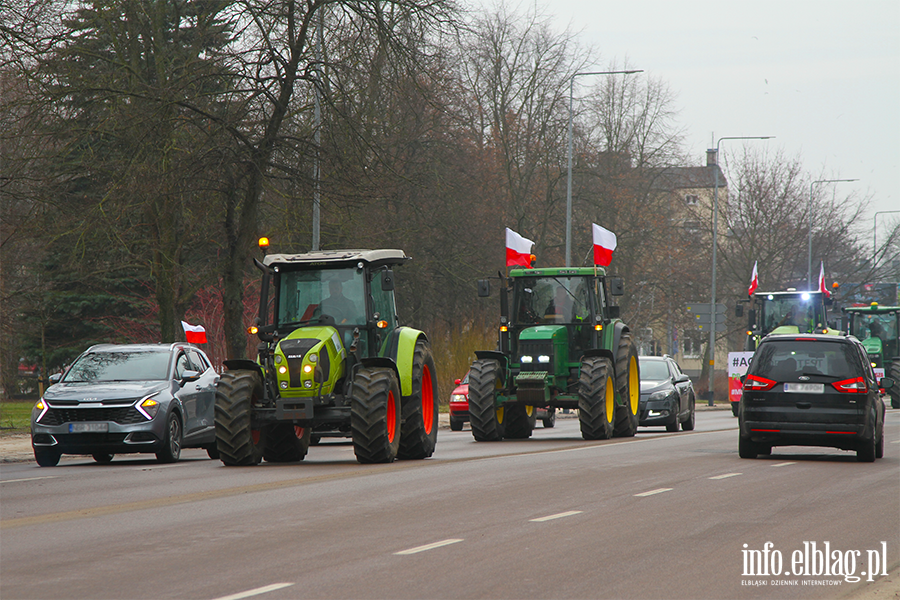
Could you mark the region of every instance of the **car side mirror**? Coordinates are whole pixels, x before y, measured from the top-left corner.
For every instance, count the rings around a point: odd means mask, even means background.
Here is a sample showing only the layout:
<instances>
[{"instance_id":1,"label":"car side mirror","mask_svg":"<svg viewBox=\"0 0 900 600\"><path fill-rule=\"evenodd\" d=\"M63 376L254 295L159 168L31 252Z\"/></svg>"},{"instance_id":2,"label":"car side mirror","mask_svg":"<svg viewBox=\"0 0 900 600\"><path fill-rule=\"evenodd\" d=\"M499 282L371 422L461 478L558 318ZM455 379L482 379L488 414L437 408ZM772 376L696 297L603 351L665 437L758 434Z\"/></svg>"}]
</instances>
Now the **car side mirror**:
<instances>
[{"instance_id":1,"label":"car side mirror","mask_svg":"<svg viewBox=\"0 0 900 600\"><path fill-rule=\"evenodd\" d=\"M193 370L184 370L179 384L183 387L186 383L198 380L200 377L200 372Z\"/></svg>"},{"instance_id":2,"label":"car side mirror","mask_svg":"<svg viewBox=\"0 0 900 600\"><path fill-rule=\"evenodd\" d=\"M624 295L624 285L622 277L614 277L609 279L610 285L610 294L613 296L620 296Z\"/></svg>"},{"instance_id":3,"label":"car side mirror","mask_svg":"<svg viewBox=\"0 0 900 600\"><path fill-rule=\"evenodd\" d=\"M382 291L394 291L394 277L392 269L386 269L383 274L382 281Z\"/></svg>"},{"instance_id":4,"label":"car side mirror","mask_svg":"<svg viewBox=\"0 0 900 600\"><path fill-rule=\"evenodd\" d=\"M689 376L685 374L680 374L676 380L677 383L682 383L690 381L690 377Z\"/></svg>"},{"instance_id":5,"label":"car side mirror","mask_svg":"<svg viewBox=\"0 0 900 600\"><path fill-rule=\"evenodd\" d=\"M482 279L477 281L477 293L478 297L489 297L491 293L490 281L487 279Z\"/></svg>"},{"instance_id":6,"label":"car side mirror","mask_svg":"<svg viewBox=\"0 0 900 600\"><path fill-rule=\"evenodd\" d=\"M51 375L48 378L50 382L52 384L58 383L62 377L62 373L55 373Z\"/></svg>"},{"instance_id":7,"label":"car side mirror","mask_svg":"<svg viewBox=\"0 0 900 600\"><path fill-rule=\"evenodd\" d=\"M461 383L461 379L455 379L454 382L455 385L460 385Z\"/></svg>"},{"instance_id":8,"label":"car side mirror","mask_svg":"<svg viewBox=\"0 0 900 600\"><path fill-rule=\"evenodd\" d=\"M889 390L895 386L895 382L893 378L889 377L883 377L879 383L879 387L884 388L882 389Z\"/></svg>"}]
</instances>

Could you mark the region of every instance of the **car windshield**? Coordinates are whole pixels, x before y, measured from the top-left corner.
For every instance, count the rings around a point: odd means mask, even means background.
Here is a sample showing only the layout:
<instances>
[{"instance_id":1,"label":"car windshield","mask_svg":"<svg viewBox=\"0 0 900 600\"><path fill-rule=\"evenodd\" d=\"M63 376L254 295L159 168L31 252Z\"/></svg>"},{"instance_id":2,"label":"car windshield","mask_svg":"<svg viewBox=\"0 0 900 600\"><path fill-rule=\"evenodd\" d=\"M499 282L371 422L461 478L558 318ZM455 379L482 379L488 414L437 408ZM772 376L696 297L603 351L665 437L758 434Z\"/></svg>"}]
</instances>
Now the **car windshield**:
<instances>
[{"instance_id":1,"label":"car windshield","mask_svg":"<svg viewBox=\"0 0 900 600\"><path fill-rule=\"evenodd\" d=\"M93 352L82 356L72 365L62 380L67 383L102 382L160 380L167 379L169 359L169 352L163 351L134 351L130 352L116 351L108 352Z\"/></svg>"},{"instance_id":2,"label":"car windshield","mask_svg":"<svg viewBox=\"0 0 900 600\"><path fill-rule=\"evenodd\" d=\"M812 376L818 375L840 380L862 376L859 357L852 344L844 343L786 340L763 343L754 356L748 373L777 381L792 381L801 375Z\"/></svg>"},{"instance_id":3,"label":"car windshield","mask_svg":"<svg viewBox=\"0 0 900 600\"><path fill-rule=\"evenodd\" d=\"M332 317L336 324L353 325L362 325L366 323L364 284L363 272L356 269L333 270L310 270L282 272L279 285L279 305L277 322L282 325L307 323L324 315Z\"/></svg>"},{"instance_id":4,"label":"car windshield","mask_svg":"<svg viewBox=\"0 0 900 600\"><path fill-rule=\"evenodd\" d=\"M579 323L590 318L589 299L589 291L590 279L583 277L525 277L516 279L514 295L516 305L514 310L515 322L531 325L541 323Z\"/></svg>"},{"instance_id":5,"label":"car windshield","mask_svg":"<svg viewBox=\"0 0 900 600\"><path fill-rule=\"evenodd\" d=\"M669 373L667 364L663 361L655 360L649 361L640 361L640 376L641 380L650 381L657 381L664 380L669 378Z\"/></svg>"}]
</instances>

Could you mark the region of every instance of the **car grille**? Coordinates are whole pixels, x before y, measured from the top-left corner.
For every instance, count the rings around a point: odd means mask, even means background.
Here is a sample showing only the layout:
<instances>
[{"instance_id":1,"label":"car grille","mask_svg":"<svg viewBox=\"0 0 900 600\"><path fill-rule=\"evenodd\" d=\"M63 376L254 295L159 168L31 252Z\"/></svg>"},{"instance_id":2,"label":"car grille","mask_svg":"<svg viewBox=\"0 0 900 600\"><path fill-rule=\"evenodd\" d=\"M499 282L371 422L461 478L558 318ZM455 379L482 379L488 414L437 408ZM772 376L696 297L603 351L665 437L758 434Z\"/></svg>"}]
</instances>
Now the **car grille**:
<instances>
[{"instance_id":1,"label":"car grille","mask_svg":"<svg viewBox=\"0 0 900 600\"><path fill-rule=\"evenodd\" d=\"M98 408L50 408L40 421L43 426L54 426L72 422L90 422L109 421L121 424L132 424L148 422L146 418L133 406Z\"/></svg>"}]
</instances>

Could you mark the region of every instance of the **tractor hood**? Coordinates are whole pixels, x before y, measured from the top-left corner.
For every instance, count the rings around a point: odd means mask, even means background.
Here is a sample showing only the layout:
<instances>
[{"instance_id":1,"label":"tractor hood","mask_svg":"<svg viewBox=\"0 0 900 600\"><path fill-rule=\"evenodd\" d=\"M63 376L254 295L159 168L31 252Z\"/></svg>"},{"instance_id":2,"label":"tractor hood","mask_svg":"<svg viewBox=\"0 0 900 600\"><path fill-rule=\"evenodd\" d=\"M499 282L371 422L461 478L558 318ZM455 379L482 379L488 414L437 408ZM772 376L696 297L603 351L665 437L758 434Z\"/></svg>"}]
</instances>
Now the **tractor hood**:
<instances>
[{"instance_id":1,"label":"tractor hood","mask_svg":"<svg viewBox=\"0 0 900 600\"><path fill-rule=\"evenodd\" d=\"M556 340L561 336L567 336L566 327L561 325L539 325L526 328L520 332L519 341L534 340Z\"/></svg>"},{"instance_id":2,"label":"tractor hood","mask_svg":"<svg viewBox=\"0 0 900 600\"><path fill-rule=\"evenodd\" d=\"M274 356L278 385L283 396L305 396L319 394L328 394L333 392L335 382L343 376L346 352L339 333L333 326L308 326L294 330L278 343Z\"/></svg>"},{"instance_id":3,"label":"tractor hood","mask_svg":"<svg viewBox=\"0 0 900 600\"><path fill-rule=\"evenodd\" d=\"M878 337L871 337L861 340L861 342L866 351L868 355L880 354L882 353L883 345L882 340Z\"/></svg>"}]
</instances>

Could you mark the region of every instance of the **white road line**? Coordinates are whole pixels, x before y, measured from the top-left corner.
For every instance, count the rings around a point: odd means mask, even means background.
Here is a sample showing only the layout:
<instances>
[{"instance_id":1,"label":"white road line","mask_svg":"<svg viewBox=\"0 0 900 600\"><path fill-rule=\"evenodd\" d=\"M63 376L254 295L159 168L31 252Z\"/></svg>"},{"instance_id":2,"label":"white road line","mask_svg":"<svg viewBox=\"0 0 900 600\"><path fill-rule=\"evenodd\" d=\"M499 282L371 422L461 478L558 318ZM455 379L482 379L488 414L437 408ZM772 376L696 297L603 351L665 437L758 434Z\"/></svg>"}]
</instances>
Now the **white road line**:
<instances>
[{"instance_id":1,"label":"white road line","mask_svg":"<svg viewBox=\"0 0 900 600\"><path fill-rule=\"evenodd\" d=\"M797 464L796 462L783 462L785 463L780 463L771 465L771 467L781 467L790 465Z\"/></svg>"},{"instance_id":2,"label":"white road line","mask_svg":"<svg viewBox=\"0 0 900 600\"><path fill-rule=\"evenodd\" d=\"M582 511L570 511L547 516L533 519L530 520L530 522L544 522L552 520L566 517L571 516L582 513Z\"/></svg>"},{"instance_id":3,"label":"white road line","mask_svg":"<svg viewBox=\"0 0 900 600\"><path fill-rule=\"evenodd\" d=\"M396 555L409 555L442 547L464 541L461 539L449 539L441 541L393 553Z\"/></svg>"},{"instance_id":4,"label":"white road line","mask_svg":"<svg viewBox=\"0 0 900 600\"><path fill-rule=\"evenodd\" d=\"M220 597L214 600L239 600L263 594L295 585L294 583L277 583L266 586L226 596Z\"/></svg>"},{"instance_id":5,"label":"white road line","mask_svg":"<svg viewBox=\"0 0 900 600\"><path fill-rule=\"evenodd\" d=\"M21 482L39 480L56 478L59 476L44 476L40 477L27 478L8 480L0 481L0 483L6 483Z\"/></svg>"},{"instance_id":6,"label":"white road line","mask_svg":"<svg viewBox=\"0 0 900 600\"><path fill-rule=\"evenodd\" d=\"M633 495L636 497L645 497L665 492L672 490L674 488L661 488L653 490Z\"/></svg>"},{"instance_id":7,"label":"white road line","mask_svg":"<svg viewBox=\"0 0 900 600\"><path fill-rule=\"evenodd\" d=\"M729 473L720 475L716 476L710 477L707 479L714 480L719 480L736 476L742 475L742 473Z\"/></svg>"},{"instance_id":8,"label":"white road line","mask_svg":"<svg viewBox=\"0 0 900 600\"><path fill-rule=\"evenodd\" d=\"M896 444L900 444L900 440L896 440L889 443Z\"/></svg>"}]
</instances>

